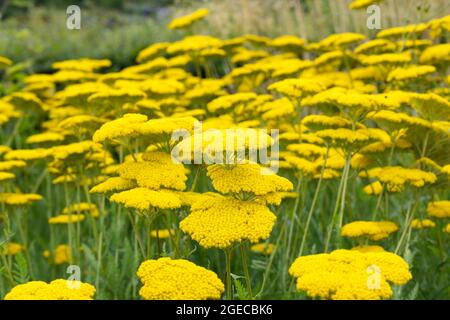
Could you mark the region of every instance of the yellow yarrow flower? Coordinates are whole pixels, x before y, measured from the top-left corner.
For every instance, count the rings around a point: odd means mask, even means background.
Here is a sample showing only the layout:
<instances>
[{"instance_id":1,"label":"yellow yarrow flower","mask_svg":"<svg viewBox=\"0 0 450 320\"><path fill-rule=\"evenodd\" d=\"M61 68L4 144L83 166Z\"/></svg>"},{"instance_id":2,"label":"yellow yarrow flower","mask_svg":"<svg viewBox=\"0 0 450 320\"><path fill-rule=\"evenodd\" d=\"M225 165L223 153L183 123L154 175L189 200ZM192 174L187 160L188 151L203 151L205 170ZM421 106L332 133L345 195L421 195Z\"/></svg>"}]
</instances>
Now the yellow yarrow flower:
<instances>
[{"instance_id":1,"label":"yellow yarrow flower","mask_svg":"<svg viewBox=\"0 0 450 320\"><path fill-rule=\"evenodd\" d=\"M317 298L337 300L347 300L351 299L362 300L374 300L390 298L393 294L390 284L402 285L408 282L412 277L407 263L399 256L389 252L371 252L363 253L356 250L336 250L328 254L325 253L300 257L296 259L289 269L289 273L297 279L297 290L306 292L310 297ZM372 279L377 281L369 281Z\"/></svg>"},{"instance_id":2,"label":"yellow yarrow flower","mask_svg":"<svg viewBox=\"0 0 450 320\"><path fill-rule=\"evenodd\" d=\"M236 194L247 193L258 196L267 194L272 192L287 191L292 190L293 186L291 182L287 179L279 176L267 169L257 164L249 163L244 163L231 166L217 164L208 166L207 171L208 176L211 178L214 188L218 191L224 194Z\"/></svg>"},{"instance_id":3,"label":"yellow yarrow flower","mask_svg":"<svg viewBox=\"0 0 450 320\"><path fill-rule=\"evenodd\" d=\"M142 297L147 300L196 300L219 299L224 291L224 286L222 282L215 273L202 267L198 266L187 260L181 259L162 258L155 260L145 260L138 268L137 275L143 284L139 292Z\"/></svg>"},{"instance_id":4,"label":"yellow yarrow flower","mask_svg":"<svg viewBox=\"0 0 450 320\"><path fill-rule=\"evenodd\" d=\"M91 193L105 193L121 191L128 190L137 187L136 183L132 180L125 179L121 177L110 177L110 178L93 187L88 191Z\"/></svg>"},{"instance_id":5,"label":"yellow yarrow flower","mask_svg":"<svg viewBox=\"0 0 450 320\"><path fill-rule=\"evenodd\" d=\"M18 285L11 289L11 291L5 295L4 299L7 300L93 300L94 295L96 290L95 287L89 284L78 281L66 280L62 279L58 279L48 283L41 281L32 281Z\"/></svg>"},{"instance_id":6,"label":"yellow yarrow flower","mask_svg":"<svg viewBox=\"0 0 450 320\"><path fill-rule=\"evenodd\" d=\"M21 252L25 251L25 247L21 244L13 242L6 242L8 243L4 244L3 248L0 247L1 248L0 253L0 255L3 255L14 256Z\"/></svg>"},{"instance_id":7,"label":"yellow yarrow flower","mask_svg":"<svg viewBox=\"0 0 450 320\"><path fill-rule=\"evenodd\" d=\"M203 201L196 202L192 205L190 214L180 222L180 229L184 232L188 234L204 248L225 248L229 247L235 243L247 240L251 242L257 242L268 238L276 219L275 215L264 205L253 201L245 201L239 200L229 197L212 197Z\"/></svg>"},{"instance_id":8,"label":"yellow yarrow flower","mask_svg":"<svg viewBox=\"0 0 450 320\"><path fill-rule=\"evenodd\" d=\"M113 194L110 198L110 201L122 204L127 208L133 208L138 210L138 213L143 214L146 212L150 212L154 210L161 209L173 209L181 207L181 202L176 193L166 190L160 190L156 191L145 188L135 188L128 190Z\"/></svg>"},{"instance_id":9,"label":"yellow yarrow flower","mask_svg":"<svg viewBox=\"0 0 450 320\"><path fill-rule=\"evenodd\" d=\"M0 193L0 203L11 206L18 206L29 205L33 202L42 200L43 198L41 195L37 194L32 194L10 193Z\"/></svg>"},{"instance_id":10,"label":"yellow yarrow flower","mask_svg":"<svg viewBox=\"0 0 450 320\"><path fill-rule=\"evenodd\" d=\"M354 238L367 238L373 241L378 241L386 238L392 233L398 230L398 226L394 223L389 221L356 221L347 224L342 227L341 231L341 235L345 237Z\"/></svg>"},{"instance_id":11,"label":"yellow yarrow flower","mask_svg":"<svg viewBox=\"0 0 450 320\"><path fill-rule=\"evenodd\" d=\"M62 224L77 223L82 221L85 220L85 215L83 214L63 214L54 217L50 217L48 220L48 223L51 224Z\"/></svg>"},{"instance_id":12,"label":"yellow yarrow flower","mask_svg":"<svg viewBox=\"0 0 450 320\"><path fill-rule=\"evenodd\" d=\"M171 21L168 26L169 29L178 29L185 28L192 25L193 23L202 19L208 15L209 11L209 10L205 8L201 8L191 13L191 14L176 18Z\"/></svg>"},{"instance_id":13,"label":"yellow yarrow flower","mask_svg":"<svg viewBox=\"0 0 450 320\"><path fill-rule=\"evenodd\" d=\"M442 200L444 201L436 201L428 203L427 210L428 215L433 217L440 218L446 218L450 217L450 201L446 200Z\"/></svg>"},{"instance_id":14,"label":"yellow yarrow flower","mask_svg":"<svg viewBox=\"0 0 450 320\"><path fill-rule=\"evenodd\" d=\"M416 229L434 228L436 226L435 222L429 219L413 219L411 222L411 228Z\"/></svg>"},{"instance_id":15,"label":"yellow yarrow flower","mask_svg":"<svg viewBox=\"0 0 450 320\"><path fill-rule=\"evenodd\" d=\"M148 152L143 155L144 162L139 162L129 161L121 164L118 168L118 172L121 178L136 181L137 186L155 190L162 188L180 190L184 190L186 187L185 183L187 179L183 165L174 163L170 155L162 152Z\"/></svg>"},{"instance_id":16,"label":"yellow yarrow flower","mask_svg":"<svg viewBox=\"0 0 450 320\"><path fill-rule=\"evenodd\" d=\"M250 250L254 252L259 253L266 255L271 255L275 247L275 245L270 243L257 243L259 244L255 244L250 247Z\"/></svg>"}]
</instances>

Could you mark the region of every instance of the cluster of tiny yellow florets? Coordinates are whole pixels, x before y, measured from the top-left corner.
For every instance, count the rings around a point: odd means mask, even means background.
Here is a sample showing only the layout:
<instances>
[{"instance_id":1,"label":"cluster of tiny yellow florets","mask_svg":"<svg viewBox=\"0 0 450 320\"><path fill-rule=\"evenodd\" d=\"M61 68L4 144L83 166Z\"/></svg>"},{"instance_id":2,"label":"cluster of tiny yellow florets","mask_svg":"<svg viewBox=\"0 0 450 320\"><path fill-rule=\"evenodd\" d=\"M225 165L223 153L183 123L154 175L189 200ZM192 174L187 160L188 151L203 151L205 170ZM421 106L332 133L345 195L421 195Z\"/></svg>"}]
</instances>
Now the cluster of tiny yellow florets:
<instances>
[{"instance_id":1,"label":"cluster of tiny yellow florets","mask_svg":"<svg viewBox=\"0 0 450 320\"><path fill-rule=\"evenodd\" d=\"M92 300L96 290L92 285L78 281L75 281L60 279L48 283L41 281L33 281L15 286L4 298L6 300Z\"/></svg>"},{"instance_id":2,"label":"cluster of tiny yellow florets","mask_svg":"<svg viewBox=\"0 0 450 320\"><path fill-rule=\"evenodd\" d=\"M196 300L219 299L224 291L224 285L215 273L202 267L196 265L188 260L180 259L161 258L157 260L145 260L138 268L137 275L143 284L143 286L138 293L146 300Z\"/></svg>"},{"instance_id":3,"label":"cluster of tiny yellow florets","mask_svg":"<svg viewBox=\"0 0 450 320\"><path fill-rule=\"evenodd\" d=\"M288 271L293 277L297 278L297 290L305 292L308 296L325 299L342 300L356 299L361 300L386 299L392 297L392 290L390 284L402 285L408 282L412 277L408 265L401 257L389 252L382 251L376 252L377 251L362 252L359 250L338 250L328 253L305 256L297 258Z\"/></svg>"},{"instance_id":4,"label":"cluster of tiny yellow florets","mask_svg":"<svg viewBox=\"0 0 450 320\"><path fill-rule=\"evenodd\" d=\"M341 231L341 235L346 237L353 238L357 238L364 237L376 241L381 240L387 237L392 233L398 230L398 226L394 223L389 221L357 221L346 224L342 227Z\"/></svg>"}]
</instances>

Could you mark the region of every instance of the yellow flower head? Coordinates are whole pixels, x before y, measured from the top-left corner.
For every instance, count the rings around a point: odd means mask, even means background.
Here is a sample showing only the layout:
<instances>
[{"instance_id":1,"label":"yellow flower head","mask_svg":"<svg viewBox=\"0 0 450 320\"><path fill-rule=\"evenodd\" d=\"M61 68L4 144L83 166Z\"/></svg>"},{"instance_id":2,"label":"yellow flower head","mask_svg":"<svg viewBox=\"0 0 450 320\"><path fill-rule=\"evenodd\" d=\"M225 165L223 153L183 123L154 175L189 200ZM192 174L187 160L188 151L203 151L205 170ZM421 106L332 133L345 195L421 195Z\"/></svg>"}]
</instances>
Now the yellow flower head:
<instances>
[{"instance_id":1,"label":"yellow flower head","mask_svg":"<svg viewBox=\"0 0 450 320\"><path fill-rule=\"evenodd\" d=\"M8 58L3 56L0 56L0 70L5 68L11 65L12 65L13 62Z\"/></svg>"},{"instance_id":2,"label":"yellow flower head","mask_svg":"<svg viewBox=\"0 0 450 320\"><path fill-rule=\"evenodd\" d=\"M18 206L29 205L33 202L42 200L43 198L41 195L37 194L32 194L10 193L0 193L0 203L11 206Z\"/></svg>"},{"instance_id":3,"label":"yellow flower head","mask_svg":"<svg viewBox=\"0 0 450 320\"><path fill-rule=\"evenodd\" d=\"M173 229L159 229L155 230L151 230L149 237L163 239L169 238L175 234L175 230Z\"/></svg>"},{"instance_id":4,"label":"yellow flower head","mask_svg":"<svg viewBox=\"0 0 450 320\"><path fill-rule=\"evenodd\" d=\"M0 255L5 255L14 256L19 253L24 251L25 249L25 247L21 244L13 242L7 242L2 249L0 246Z\"/></svg>"},{"instance_id":5,"label":"yellow flower head","mask_svg":"<svg viewBox=\"0 0 450 320\"><path fill-rule=\"evenodd\" d=\"M198 266L187 260L181 259L161 258L157 260L145 260L138 268L137 275L143 284L143 286L138 293L146 300L196 300L219 299L224 291L224 285L215 273L202 267Z\"/></svg>"},{"instance_id":6,"label":"yellow flower head","mask_svg":"<svg viewBox=\"0 0 450 320\"><path fill-rule=\"evenodd\" d=\"M389 29L385 29L381 31L377 34L377 38L395 38L404 36L407 34L420 34L426 30L428 26L424 23L419 23L421 24L403 26L390 28Z\"/></svg>"},{"instance_id":7,"label":"yellow flower head","mask_svg":"<svg viewBox=\"0 0 450 320\"><path fill-rule=\"evenodd\" d=\"M411 222L411 228L416 229L434 228L436 226L435 222L429 219L413 219Z\"/></svg>"},{"instance_id":8,"label":"yellow flower head","mask_svg":"<svg viewBox=\"0 0 450 320\"><path fill-rule=\"evenodd\" d=\"M14 179L15 178L15 174L8 172L4 172L0 171L0 182Z\"/></svg>"},{"instance_id":9,"label":"yellow flower head","mask_svg":"<svg viewBox=\"0 0 450 320\"><path fill-rule=\"evenodd\" d=\"M122 204L123 205L128 208L132 208L137 209L139 213L143 213L146 211L151 211L157 209L173 209L177 208L181 206L181 202L176 193L170 191L164 190L160 190L156 191L145 188L135 188L133 189L114 194L110 197L110 201Z\"/></svg>"},{"instance_id":10,"label":"yellow flower head","mask_svg":"<svg viewBox=\"0 0 450 320\"><path fill-rule=\"evenodd\" d=\"M136 57L136 62L140 63L148 61L165 52L165 51L170 44L171 43L165 42L158 42L153 44L152 44L139 52L137 58Z\"/></svg>"},{"instance_id":11,"label":"yellow flower head","mask_svg":"<svg viewBox=\"0 0 450 320\"><path fill-rule=\"evenodd\" d=\"M429 47L424 50L420 56L419 60L421 64L433 64L444 63L450 61L450 44L446 43L447 44L440 44L432 46Z\"/></svg>"},{"instance_id":12,"label":"yellow flower head","mask_svg":"<svg viewBox=\"0 0 450 320\"><path fill-rule=\"evenodd\" d=\"M214 165L208 166L207 171L208 176L211 178L214 188L218 191L224 194L236 194L247 193L255 195L264 195L272 192L287 191L292 190L293 186L291 182L287 179L279 176L257 164L248 163L230 166L222 165Z\"/></svg>"},{"instance_id":13,"label":"yellow flower head","mask_svg":"<svg viewBox=\"0 0 450 320\"><path fill-rule=\"evenodd\" d=\"M135 181L139 187L144 187L149 189L156 190L163 188L179 190L184 190L186 187L185 183L187 179L183 165L174 163L170 155L162 152L148 152L143 155L144 162L127 161L121 164L118 169L118 172L121 178Z\"/></svg>"},{"instance_id":14,"label":"yellow flower head","mask_svg":"<svg viewBox=\"0 0 450 320\"><path fill-rule=\"evenodd\" d=\"M208 103L207 107L210 112L226 111L232 109L234 110L236 107L242 104L246 104L256 99L257 95L254 93L237 93L235 94L225 95L217 98Z\"/></svg>"},{"instance_id":15,"label":"yellow flower head","mask_svg":"<svg viewBox=\"0 0 450 320\"><path fill-rule=\"evenodd\" d=\"M92 300L96 290L95 287L89 284L78 281L66 280L62 279L58 279L48 283L41 281L32 281L18 285L11 289L11 291L5 295L4 299L7 300Z\"/></svg>"},{"instance_id":16,"label":"yellow flower head","mask_svg":"<svg viewBox=\"0 0 450 320\"><path fill-rule=\"evenodd\" d=\"M361 252L361 253L374 252L383 252L385 251L383 247L376 245L359 245L361 246L357 246L350 249L353 250L355 250Z\"/></svg>"},{"instance_id":17,"label":"yellow flower head","mask_svg":"<svg viewBox=\"0 0 450 320\"><path fill-rule=\"evenodd\" d=\"M82 221L85 219L85 215L83 214L69 214L71 215L66 214L62 214L54 217L50 217L48 220L48 223L51 224L62 224L77 223Z\"/></svg>"},{"instance_id":18,"label":"yellow flower head","mask_svg":"<svg viewBox=\"0 0 450 320\"><path fill-rule=\"evenodd\" d=\"M450 201L446 200L442 200L444 201L436 201L428 203L427 211L428 215L433 217L440 218L449 218L450 216Z\"/></svg>"},{"instance_id":19,"label":"yellow flower head","mask_svg":"<svg viewBox=\"0 0 450 320\"><path fill-rule=\"evenodd\" d=\"M394 223L389 221L356 221L347 224L342 227L341 231L341 235L345 237L354 238L358 238L362 237L367 238L374 241L378 241L388 237L392 233L398 230L398 226Z\"/></svg>"},{"instance_id":20,"label":"yellow flower head","mask_svg":"<svg viewBox=\"0 0 450 320\"><path fill-rule=\"evenodd\" d=\"M108 67L112 64L110 60L106 59L101 59L97 60L93 59L82 58L82 59L71 60L67 60L53 63L52 66L54 69L63 70L75 70L80 71L91 72L97 69Z\"/></svg>"},{"instance_id":21,"label":"yellow flower head","mask_svg":"<svg viewBox=\"0 0 450 320\"><path fill-rule=\"evenodd\" d=\"M437 178L435 174L431 172L424 171L417 169L413 169L396 166L389 167L375 168L369 171L371 177L376 178L381 182L387 184L388 191L393 192L398 192L403 191L406 185L410 185L414 187L419 188L423 187L428 184L431 184L437 181Z\"/></svg>"},{"instance_id":22,"label":"yellow flower head","mask_svg":"<svg viewBox=\"0 0 450 320\"><path fill-rule=\"evenodd\" d=\"M275 247L275 245L270 243L259 243L251 246L251 251L258 253L260 253L266 255L271 255Z\"/></svg>"},{"instance_id":23,"label":"yellow flower head","mask_svg":"<svg viewBox=\"0 0 450 320\"><path fill-rule=\"evenodd\" d=\"M422 77L432 73L436 71L436 69L434 66L424 65L419 66L410 66L406 68L397 68L393 70L388 74L387 79L388 82L397 81L405 81L419 79Z\"/></svg>"},{"instance_id":24,"label":"yellow flower head","mask_svg":"<svg viewBox=\"0 0 450 320\"><path fill-rule=\"evenodd\" d=\"M355 0L349 4L349 9L354 10L360 9L364 9L373 4L375 4L383 0Z\"/></svg>"},{"instance_id":25,"label":"yellow flower head","mask_svg":"<svg viewBox=\"0 0 450 320\"><path fill-rule=\"evenodd\" d=\"M72 213L70 214L90 213L93 218L94 216L94 218L99 216L99 211L96 205L92 203L84 202L80 202L82 203L76 203L64 208L62 213L65 214Z\"/></svg>"},{"instance_id":26,"label":"yellow flower head","mask_svg":"<svg viewBox=\"0 0 450 320\"><path fill-rule=\"evenodd\" d=\"M299 98L304 95L313 94L320 92L326 89L321 82L317 81L313 79L285 79L272 84L267 88L270 90L275 91L288 97L295 98Z\"/></svg>"},{"instance_id":27,"label":"yellow flower head","mask_svg":"<svg viewBox=\"0 0 450 320\"><path fill-rule=\"evenodd\" d=\"M57 265L65 264L69 264L72 263L72 251L69 245L61 244L56 247L54 254L53 263ZM47 251L44 251L43 256L46 258L50 258L52 255L49 250L45 250Z\"/></svg>"},{"instance_id":28,"label":"yellow flower head","mask_svg":"<svg viewBox=\"0 0 450 320\"><path fill-rule=\"evenodd\" d=\"M193 204L191 208L191 213L185 219L180 222L180 229L184 232L188 234L204 248L226 248L237 242L248 240L252 242L257 242L268 238L274 224L276 217L265 205L251 201L243 201L228 197L213 197Z\"/></svg>"},{"instance_id":29,"label":"yellow flower head","mask_svg":"<svg viewBox=\"0 0 450 320\"><path fill-rule=\"evenodd\" d=\"M327 37L319 42L319 47L324 49L326 50L330 50L347 46L354 43L359 42L365 39L365 37L363 34L355 33L339 33L337 34L333 34Z\"/></svg>"},{"instance_id":30,"label":"yellow flower head","mask_svg":"<svg viewBox=\"0 0 450 320\"><path fill-rule=\"evenodd\" d=\"M193 23L202 19L209 14L209 10L205 8L201 8L188 15L187 15L173 19L168 26L169 29L178 29L185 28L192 25Z\"/></svg>"},{"instance_id":31,"label":"yellow flower head","mask_svg":"<svg viewBox=\"0 0 450 320\"><path fill-rule=\"evenodd\" d=\"M289 269L289 273L297 279L297 289L304 292L309 296L315 298L338 300L371 300L386 299L391 297L393 293L390 284L402 285L408 282L412 277L407 263L398 255L388 252L368 252L364 253L357 250L336 250L328 254L325 253L300 257L296 259Z\"/></svg>"},{"instance_id":32,"label":"yellow flower head","mask_svg":"<svg viewBox=\"0 0 450 320\"><path fill-rule=\"evenodd\" d=\"M113 192L122 191L130 189L137 187L136 183L132 180L125 179L120 177L111 177L90 189L89 193L106 193Z\"/></svg>"}]
</instances>

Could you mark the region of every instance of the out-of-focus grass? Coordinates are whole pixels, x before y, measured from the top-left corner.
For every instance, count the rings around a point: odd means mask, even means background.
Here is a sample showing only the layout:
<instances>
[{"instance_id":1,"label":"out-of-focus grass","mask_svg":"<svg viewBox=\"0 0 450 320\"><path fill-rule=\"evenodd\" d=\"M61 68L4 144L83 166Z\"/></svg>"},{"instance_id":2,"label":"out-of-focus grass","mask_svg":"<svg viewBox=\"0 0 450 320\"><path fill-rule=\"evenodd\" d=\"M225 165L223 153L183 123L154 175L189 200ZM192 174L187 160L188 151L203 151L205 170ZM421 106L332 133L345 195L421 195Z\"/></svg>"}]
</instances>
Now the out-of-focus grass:
<instances>
[{"instance_id":1,"label":"out-of-focus grass","mask_svg":"<svg viewBox=\"0 0 450 320\"><path fill-rule=\"evenodd\" d=\"M140 15L126 15L110 10L82 10L81 23L81 30L70 30L66 28L66 14L64 10L56 9L35 8L30 14L20 18L7 19L0 22L0 54L9 57L15 62L31 60L32 71L35 72L49 69L52 62L60 60L79 57L108 58L112 59L117 68L132 63L138 51L153 42L173 38L161 23L156 23L153 18Z\"/></svg>"}]
</instances>

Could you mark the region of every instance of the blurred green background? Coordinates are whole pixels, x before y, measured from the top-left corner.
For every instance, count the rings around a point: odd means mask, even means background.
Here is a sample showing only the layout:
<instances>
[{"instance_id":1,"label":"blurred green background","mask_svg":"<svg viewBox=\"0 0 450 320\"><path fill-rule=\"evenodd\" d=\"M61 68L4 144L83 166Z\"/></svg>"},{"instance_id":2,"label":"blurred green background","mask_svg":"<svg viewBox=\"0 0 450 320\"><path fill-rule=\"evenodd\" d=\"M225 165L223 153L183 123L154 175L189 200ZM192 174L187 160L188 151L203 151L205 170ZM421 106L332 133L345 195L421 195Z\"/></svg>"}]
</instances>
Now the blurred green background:
<instances>
[{"instance_id":1,"label":"blurred green background","mask_svg":"<svg viewBox=\"0 0 450 320\"><path fill-rule=\"evenodd\" d=\"M282 34L294 34L315 41L333 32L353 31L370 34L376 31L366 29L366 10L352 11L348 9L349 0L145 0L106 0L90 1L58 0L0 0L0 55L7 56L28 73L49 71L52 62L76 57L108 58L112 60L116 69L133 63L138 51L153 42L174 40L183 36L182 32L167 30L167 24L173 17L182 15L201 7L210 8L210 14L203 25L199 25L195 31L225 38L247 33L275 36ZM380 3L383 28L410 23L416 23L448 14L450 3L446 0L385 0ZM81 30L66 29L66 7L72 4L80 5L81 11Z\"/></svg>"}]
</instances>

